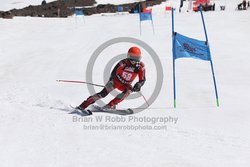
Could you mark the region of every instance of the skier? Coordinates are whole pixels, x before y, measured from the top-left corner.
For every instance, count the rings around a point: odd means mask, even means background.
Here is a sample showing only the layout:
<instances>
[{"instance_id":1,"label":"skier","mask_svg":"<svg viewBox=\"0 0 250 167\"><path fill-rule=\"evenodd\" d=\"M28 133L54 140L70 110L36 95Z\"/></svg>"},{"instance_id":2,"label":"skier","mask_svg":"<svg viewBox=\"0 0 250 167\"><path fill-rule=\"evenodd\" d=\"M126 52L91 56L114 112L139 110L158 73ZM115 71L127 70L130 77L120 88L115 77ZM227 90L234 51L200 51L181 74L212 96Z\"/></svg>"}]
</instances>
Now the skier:
<instances>
[{"instance_id":1,"label":"skier","mask_svg":"<svg viewBox=\"0 0 250 167\"><path fill-rule=\"evenodd\" d=\"M122 60L118 63L116 65L112 71L109 80L105 86L102 91L89 97L81 104L76 108L83 112L88 106L94 103L98 100L105 97L112 91L115 89L122 91L123 92L119 94L105 106L104 107L104 108L111 109L115 109L117 104L121 102L132 92L139 92L141 88L144 84L146 79L145 78L145 70L144 63L140 61L141 59L141 52L139 48L137 47L132 47L128 50L127 57L127 58ZM137 76L139 77L139 81L135 83L134 87L131 85L134 80Z\"/></svg>"}]
</instances>

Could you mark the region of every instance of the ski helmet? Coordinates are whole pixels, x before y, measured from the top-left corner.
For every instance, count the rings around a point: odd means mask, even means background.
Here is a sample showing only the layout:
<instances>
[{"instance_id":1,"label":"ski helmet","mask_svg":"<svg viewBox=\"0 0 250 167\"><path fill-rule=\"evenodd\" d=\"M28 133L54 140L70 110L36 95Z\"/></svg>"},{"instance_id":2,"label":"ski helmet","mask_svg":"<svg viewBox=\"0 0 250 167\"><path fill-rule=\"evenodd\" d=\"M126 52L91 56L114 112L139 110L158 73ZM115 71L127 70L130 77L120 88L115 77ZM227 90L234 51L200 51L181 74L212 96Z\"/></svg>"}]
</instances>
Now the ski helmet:
<instances>
[{"instance_id":1,"label":"ski helmet","mask_svg":"<svg viewBox=\"0 0 250 167\"><path fill-rule=\"evenodd\" d=\"M127 57L130 59L137 60L135 61L140 61L141 59L141 52L139 48L134 46L135 47L131 47L128 51Z\"/></svg>"}]
</instances>

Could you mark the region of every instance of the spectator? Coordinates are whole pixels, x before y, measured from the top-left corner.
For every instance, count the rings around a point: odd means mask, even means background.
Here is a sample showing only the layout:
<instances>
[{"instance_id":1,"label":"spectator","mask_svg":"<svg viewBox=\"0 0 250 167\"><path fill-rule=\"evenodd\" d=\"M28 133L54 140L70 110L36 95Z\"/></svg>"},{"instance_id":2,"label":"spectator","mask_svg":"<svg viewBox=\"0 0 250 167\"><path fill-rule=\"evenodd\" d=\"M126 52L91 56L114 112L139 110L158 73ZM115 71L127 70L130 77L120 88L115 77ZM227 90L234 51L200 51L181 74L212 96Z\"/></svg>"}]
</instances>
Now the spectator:
<instances>
[{"instance_id":1,"label":"spectator","mask_svg":"<svg viewBox=\"0 0 250 167\"><path fill-rule=\"evenodd\" d=\"M246 10L247 3L246 0L243 0L242 4L243 6L243 10Z\"/></svg>"},{"instance_id":2,"label":"spectator","mask_svg":"<svg viewBox=\"0 0 250 167\"><path fill-rule=\"evenodd\" d=\"M179 14L181 11L182 6L183 8L183 0L180 0L180 1Z\"/></svg>"},{"instance_id":3,"label":"spectator","mask_svg":"<svg viewBox=\"0 0 250 167\"><path fill-rule=\"evenodd\" d=\"M41 4L41 5L45 5L47 3L45 2L47 1L43 0Z\"/></svg>"},{"instance_id":4,"label":"spectator","mask_svg":"<svg viewBox=\"0 0 250 167\"><path fill-rule=\"evenodd\" d=\"M192 0L189 0L188 9L188 11L192 11Z\"/></svg>"},{"instance_id":5,"label":"spectator","mask_svg":"<svg viewBox=\"0 0 250 167\"><path fill-rule=\"evenodd\" d=\"M208 11L209 10L208 7L209 7L207 3L202 7L204 7L204 11Z\"/></svg>"},{"instance_id":6,"label":"spectator","mask_svg":"<svg viewBox=\"0 0 250 167\"><path fill-rule=\"evenodd\" d=\"M241 4L238 4L238 10L242 10L242 7L243 3L239 3Z\"/></svg>"},{"instance_id":7,"label":"spectator","mask_svg":"<svg viewBox=\"0 0 250 167\"><path fill-rule=\"evenodd\" d=\"M135 7L131 9L130 13L139 13L143 11L142 5L139 1L139 3L135 3L137 4L134 6Z\"/></svg>"},{"instance_id":8,"label":"spectator","mask_svg":"<svg viewBox=\"0 0 250 167\"><path fill-rule=\"evenodd\" d=\"M213 11L215 11L215 3L213 3L212 8Z\"/></svg>"}]
</instances>

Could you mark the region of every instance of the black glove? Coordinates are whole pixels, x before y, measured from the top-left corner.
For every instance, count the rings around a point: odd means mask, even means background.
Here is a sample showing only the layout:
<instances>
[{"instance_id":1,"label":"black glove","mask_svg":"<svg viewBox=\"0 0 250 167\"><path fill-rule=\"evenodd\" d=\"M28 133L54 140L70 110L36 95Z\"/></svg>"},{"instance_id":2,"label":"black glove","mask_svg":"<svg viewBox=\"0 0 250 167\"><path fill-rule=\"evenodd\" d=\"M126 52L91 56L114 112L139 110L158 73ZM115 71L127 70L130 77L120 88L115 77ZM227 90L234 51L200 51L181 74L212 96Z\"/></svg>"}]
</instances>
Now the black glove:
<instances>
[{"instance_id":1,"label":"black glove","mask_svg":"<svg viewBox=\"0 0 250 167\"><path fill-rule=\"evenodd\" d=\"M137 82L132 89L133 92L139 92L142 86L141 83Z\"/></svg>"}]
</instances>

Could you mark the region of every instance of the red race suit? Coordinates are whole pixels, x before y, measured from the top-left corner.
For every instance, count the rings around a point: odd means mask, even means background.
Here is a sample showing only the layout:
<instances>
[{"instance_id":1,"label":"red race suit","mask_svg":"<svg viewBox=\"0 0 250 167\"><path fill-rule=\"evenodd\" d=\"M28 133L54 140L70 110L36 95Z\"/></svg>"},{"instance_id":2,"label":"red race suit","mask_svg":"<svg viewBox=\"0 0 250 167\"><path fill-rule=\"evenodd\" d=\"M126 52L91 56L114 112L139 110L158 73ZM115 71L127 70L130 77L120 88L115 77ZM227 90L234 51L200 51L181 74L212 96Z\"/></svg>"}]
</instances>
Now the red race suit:
<instances>
[{"instance_id":1,"label":"red race suit","mask_svg":"<svg viewBox=\"0 0 250 167\"><path fill-rule=\"evenodd\" d=\"M132 91L132 83L138 75L139 81L136 83L139 83L142 87L146 80L145 75L145 68L144 63L140 61L136 61L128 59L124 59L117 63L112 72L109 80L102 91L96 94L91 96L80 105L81 108L85 108L92 104L96 101L107 96L109 93L115 89L122 91L123 92L119 94L107 104L111 107L115 106L126 98Z\"/></svg>"}]
</instances>

